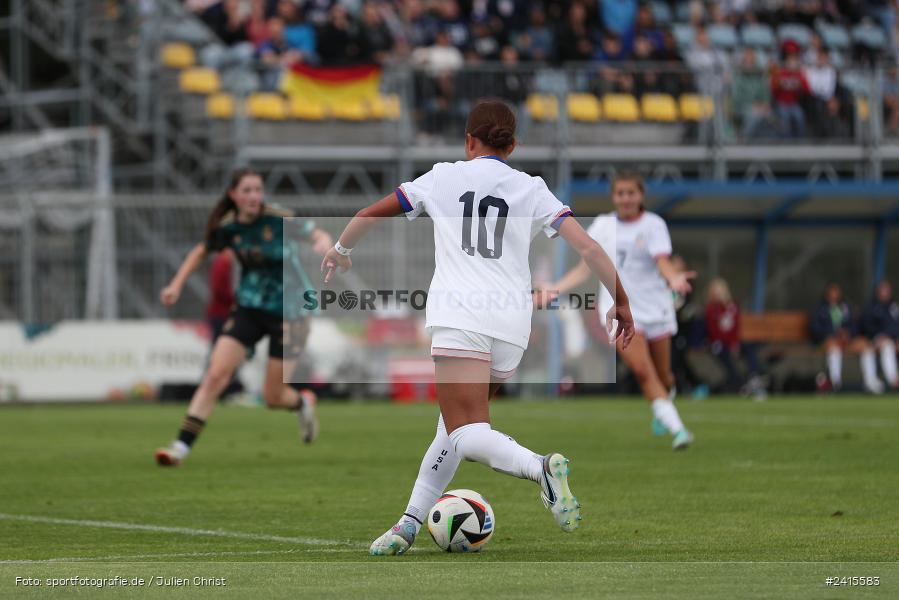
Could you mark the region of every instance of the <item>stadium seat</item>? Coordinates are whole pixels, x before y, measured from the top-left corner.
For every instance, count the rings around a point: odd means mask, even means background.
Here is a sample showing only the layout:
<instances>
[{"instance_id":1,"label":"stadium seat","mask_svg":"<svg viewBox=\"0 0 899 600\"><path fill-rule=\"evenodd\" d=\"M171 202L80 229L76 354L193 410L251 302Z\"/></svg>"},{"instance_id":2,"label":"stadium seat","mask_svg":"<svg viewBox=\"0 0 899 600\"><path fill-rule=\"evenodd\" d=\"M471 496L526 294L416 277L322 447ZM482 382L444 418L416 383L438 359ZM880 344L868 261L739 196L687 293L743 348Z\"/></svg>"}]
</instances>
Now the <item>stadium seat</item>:
<instances>
[{"instance_id":1,"label":"stadium seat","mask_svg":"<svg viewBox=\"0 0 899 600\"><path fill-rule=\"evenodd\" d=\"M530 94L526 101L526 108L532 119L536 121L555 121L558 117L559 110L557 97L549 94Z\"/></svg>"},{"instance_id":2,"label":"stadium seat","mask_svg":"<svg viewBox=\"0 0 899 600\"><path fill-rule=\"evenodd\" d=\"M636 98L629 94L608 94L603 97L602 111L608 121L633 122L639 121L640 117L640 110Z\"/></svg>"},{"instance_id":3,"label":"stadium seat","mask_svg":"<svg viewBox=\"0 0 899 600\"><path fill-rule=\"evenodd\" d=\"M287 109L285 100L280 94L274 93L256 93L249 96L247 103L247 113L251 118L265 120L284 120L287 116Z\"/></svg>"},{"instance_id":4,"label":"stadium seat","mask_svg":"<svg viewBox=\"0 0 899 600\"><path fill-rule=\"evenodd\" d=\"M736 30L730 24L712 24L706 28L710 40L713 45L719 48L729 50L735 48L738 44L738 38Z\"/></svg>"},{"instance_id":5,"label":"stadium seat","mask_svg":"<svg viewBox=\"0 0 899 600\"><path fill-rule=\"evenodd\" d=\"M569 117L574 121L594 123L600 120L602 113L599 101L593 94L585 93L572 93L567 96L566 105Z\"/></svg>"},{"instance_id":6,"label":"stadium seat","mask_svg":"<svg viewBox=\"0 0 899 600\"><path fill-rule=\"evenodd\" d=\"M686 49L692 46L695 40L695 32L693 26L687 23L675 23L672 28L672 33L676 41L679 48Z\"/></svg>"},{"instance_id":7,"label":"stadium seat","mask_svg":"<svg viewBox=\"0 0 899 600\"><path fill-rule=\"evenodd\" d=\"M782 43L788 40L792 40L804 48L808 47L811 40L811 31L804 25L797 23L786 23L779 26L777 30L778 41Z\"/></svg>"},{"instance_id":8,"label":"stadium seat","mask_svg":"<svg viewBox=\"0 0 899 600\"><path fill-rule=\"evenodd\" d=\"M352 121L362 121L369 118L369 111L364 101L358 100L359 101L346 100L334 102L330 106L330 112L333 117L338 119Z\"/></svg>"},{"instance_id":9,"label":"stadium seat","mask_svg":"<svg viewBox=\"0 0 899 600\"><path fill-rule=\"evenodd\" d=\"M666 25L672 22L673 18L673 14L669 5L665 2L659 1L655 1L650 4L651 11L656 22L660 25Z\"/></svg>"},{"instance_id":10,"label":"stadium seat","mask_svg":"<svg viewBox=\"0 0 899 600\"><path fill-rule=\"evenodd\" d=\"M680 97L680 112L683 119L691 121L699 121L708 119L712 117L714 113L714 106L712 98L707 96L701 96L697 94L685 94Z\"/></svg>"},{"instance_id":11,"label":"stadium seat","mask_svg":"<svg viewBox=\"0 0 899 600\"><path fill-rule=\"evenodd\" d=\"M166 43L161 49L160 54L160 59L163 65L169 68L178 69L183 69L193 67L196 63L196 56L194 50L189 44L181 42Z\"/></svg>"},{"instance_id":12,"label":"stadium seat","mask_svg":"<svg viewBox=\"0 0 899 600\"><path fill-rule=\"evenodd\" d=\"M641 100L641 107L643 119L649 121L670 122L674 122L678 120L678 111L676 102L674 98L667 94L645 94Z\"/></svg>"},{"instance_id":13,"label":"stadium seat","mask_svg":"<svg viewBox=\"0 0 899 600\"><path fill-rule=\"evenodd\" d=\"M369 101L369 108L371 117L375 119L385 120L398 120L401 113L401 104L399 95L380 95Z\"/></svg>"},{"instance_id":14,"label":"stadium seat","mask_svg":"<svg viewBox=\"0 0 899 600\"><path fill-rule=\"evenodd\" d=\"M842 25L827 23L821 20L817 25L817 30L825 44L829 49L844 50L848 49L851 43L849 33Z\"/></svg>"},{"instance_id":15,"label":"stadium seat","mask_svg":"<svg viewBox=\"0 0 899 600\"><path fill-rule=\"evenodd\" d=\"M742 26L741 33L742 44L758 48L772 49L776 44L776 40L772 29L768 25L759 23L753 23Z\"/></svg>"},{"instance_id":16,"label":"stadium seat","mask_svg":"<svg viewBox=\"0 0 899 600\"><path fill-rule=\"evenodd\" d=\"M208 117L219 119L229 119L233 118L235 111L235 99L231 94L223 93L216 93L207 97L206 102L206 113Z\"/></svg>"},{"instance_id":17,"label":"stadium seat","mask_svg":"<svg viewBox=\"0 0 899 600\"><path fill-rule=\"evenodd\" d=\"M326 107L321 103L308 100L299 96L292 96L288 98L288 113L291 118L312 121L321 121L325 119L327 115Z\"/></svg>"},{"instance_id":18,"label":"stadium seat","mask_svg":"<svg viewBox=\"0 0 899 600\"><path fill-rule=\"evenodd\" d=\"M213 69L201 67L184 69L180 74L179 81L180 90L187 92L203 94L211 94L219 91L220 87L220 79L217 71Z\"/></svg>"},{"instance_id":19,"label":"stadium seat","mask_svg":"<svg viewBox=\"0 0 899 600\"><path fill-rule=\"evenodd\" d=\"M855 42L872 49L878 50L883 49L886 44L886 36L884 31L880 26L869 24L862 24L855 26L852 30L852 38Z\"/></svg>"}]
</instances>

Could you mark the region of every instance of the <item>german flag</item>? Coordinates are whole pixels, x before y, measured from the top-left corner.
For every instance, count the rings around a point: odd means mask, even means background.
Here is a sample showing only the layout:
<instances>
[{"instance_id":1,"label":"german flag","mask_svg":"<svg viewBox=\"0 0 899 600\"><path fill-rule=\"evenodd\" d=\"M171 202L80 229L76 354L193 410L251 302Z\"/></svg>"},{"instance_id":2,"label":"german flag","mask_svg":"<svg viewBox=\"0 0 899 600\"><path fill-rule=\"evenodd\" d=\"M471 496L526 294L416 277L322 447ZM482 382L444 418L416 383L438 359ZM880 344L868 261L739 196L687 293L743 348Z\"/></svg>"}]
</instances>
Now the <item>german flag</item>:
<instances>
[{"instance_id":1,"label":"german flag","mask_svg":"<svg viewBox=\"0 0 899 600\"><path fill-rule=\"evenodd\" d=\"M336 103L366 101L378 98L381 70L377 65L363 65L336 67L316 67L303 64L296 64L282 77L281 90L289 96L297 96L309 101L331 105Z\"/></svg>"}]
</instances>

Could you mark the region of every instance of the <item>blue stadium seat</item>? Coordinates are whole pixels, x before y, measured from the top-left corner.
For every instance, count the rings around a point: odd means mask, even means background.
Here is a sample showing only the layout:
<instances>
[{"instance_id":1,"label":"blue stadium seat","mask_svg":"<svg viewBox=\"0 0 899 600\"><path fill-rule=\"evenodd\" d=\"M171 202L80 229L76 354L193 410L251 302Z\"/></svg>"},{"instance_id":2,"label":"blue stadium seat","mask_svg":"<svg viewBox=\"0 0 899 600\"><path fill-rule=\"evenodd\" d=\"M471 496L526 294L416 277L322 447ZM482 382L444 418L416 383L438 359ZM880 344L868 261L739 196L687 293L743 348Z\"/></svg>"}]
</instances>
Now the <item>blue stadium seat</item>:
<instances>
[{"instance_id":1,"label":"blue stadium seat","mask_svg":"<svg viewBox=\"0 0 899 600\"><path fill-rule=\"evenodd\" d=\"M868 24L861 24L856 26L852 30L852 38L855 42L873 49L880 50L886 45L886 35L882 28L876 25Z\"/></svg>"},{"instance_id":2,"label":"blue stadium seat","mask_svg":"<svg viewBox=\"0 0 899 600\"><path fill-rule=\"evenodd\" d=\"M818 32L821 36L826 46L831 49L845 50L851 45L849 33L842 25L828 23L821 21L816 26Z\"/></svg>"},{"instance_id":3,"label":"blue stadium seat","mask_svg":"<svg viewBox=\"0 0 899 600\"><path fill-rule=\"evenodd\" d=\"M786 23L779 26L777 30L777 36L780 43L790 40L794 41L804 48L809 46L811 39L811 32L806 26L796 23Z\"/></svg>"},{"instance_id":4,"label":"blue stadium seat","mask_svg":"<svg viewBox=\"0 0 899 600\"><path fill-rule=\"evenodd\" d=\"M695 40L695 32L692 25L684 23L675 23L672 28L672 33L676 41L679 48L686 49L692 46Z\"/></svg>"},{"instance_id":5,"label":"blue stadium seat","mask_svg":"<svg viewBox=\"0 0 899 600\"><path fill-rule=\"evenodd\" d=\"M772 49L776 44L776 40L772 29L767 24L756 23L743 26L741 32L742 44L759 48Z\"/></svg>"},{"instance_id":6,"label":"blue stadium seat","mask_svg":"<svg viewBox=\"0 0 899 600\"><path fill-rule=\"evenodd\" d=\"M738 37L734 28L728 24L712 24L706 28L710 41L713 45L719 48L726 49L732 49L738 45Z\"/></svg>"},{"instance_id":7,"label":"blue stadium seat","mask_svg":"<svg viewBox=\"0 0 899 600\"><path fill-rule=\"evenodd\" d=\"M650 6L652 13L656 22L661 25L666 25L672 22L673 18L673 14L668 3L656 1L651 3Z\"/></svg>"}]
</instances>

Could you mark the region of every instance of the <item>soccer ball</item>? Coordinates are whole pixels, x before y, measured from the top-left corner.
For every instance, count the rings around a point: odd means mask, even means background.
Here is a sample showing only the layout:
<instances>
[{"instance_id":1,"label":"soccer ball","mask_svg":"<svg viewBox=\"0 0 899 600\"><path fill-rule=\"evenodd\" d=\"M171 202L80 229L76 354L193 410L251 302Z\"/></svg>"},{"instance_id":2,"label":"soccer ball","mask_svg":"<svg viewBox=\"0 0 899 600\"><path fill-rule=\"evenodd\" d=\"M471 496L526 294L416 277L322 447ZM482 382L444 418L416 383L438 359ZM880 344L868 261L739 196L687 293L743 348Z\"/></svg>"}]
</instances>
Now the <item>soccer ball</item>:
<instances>
[{"instance_id":1,"label":"soccer ball","mask_svg":"<svg viewBox=\"0 0 899 600\"><path fill-rule=\"evenodd\" d=\"M448 552L476 552L481 550L493 535L495 523L493 510L489 503L479 493L466 489L458 489L446 492L430 510L427 520L428 531L435 542L440 548Z\"/></svg>"}]
</instances>

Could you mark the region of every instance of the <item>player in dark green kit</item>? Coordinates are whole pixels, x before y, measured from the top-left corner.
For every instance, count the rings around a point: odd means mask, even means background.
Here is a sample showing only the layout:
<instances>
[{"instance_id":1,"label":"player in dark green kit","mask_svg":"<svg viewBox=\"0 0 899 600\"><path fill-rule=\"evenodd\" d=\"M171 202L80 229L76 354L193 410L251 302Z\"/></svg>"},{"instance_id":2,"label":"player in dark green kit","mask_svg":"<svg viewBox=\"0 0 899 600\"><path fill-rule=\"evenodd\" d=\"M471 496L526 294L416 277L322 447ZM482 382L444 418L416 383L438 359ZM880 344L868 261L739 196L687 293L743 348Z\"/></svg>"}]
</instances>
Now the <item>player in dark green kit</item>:
<instances>
[{"instance_id":1,"label":"player in dark green kit","mask_svg":"<svg viewBox=\"0 0 899 600\"><path fill-rule=\"evenodd\" d=\"M177 301L187 277L203 264L209 253L231 248L241 265L241 276L236 295L236 303L215 344L205 376L194 394L178 436L169 447L158 449L154 457L160 466L176 466L184 460L212 412L217 400L248 353L263 336L269 336L269 359L267 364L263 394L268 407L297 411L304 442L312 442L317 434L318 426L315 414L315 395L309 390L299 390L283 383L285 374L291 374L304 347L309 330L308 316L300 302L284 304L284 289L288 289L288 297L300 299L302 290L311 289L311 282L300 264L296 239L307 241L318 254L324 255L332 244L331 237L309 220L285 219L294 215L288 211L263 204L262 178L249 168L234 172L229 187L212 212L207 225L205 242L197 245L188 255L171 282L160 294L162 303L170 306ZM296 230L284 232L289 227Z\"/></svg>"}]
</instances>

